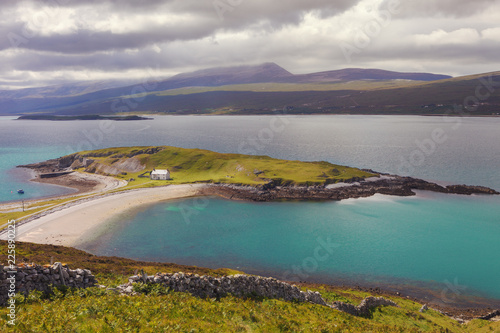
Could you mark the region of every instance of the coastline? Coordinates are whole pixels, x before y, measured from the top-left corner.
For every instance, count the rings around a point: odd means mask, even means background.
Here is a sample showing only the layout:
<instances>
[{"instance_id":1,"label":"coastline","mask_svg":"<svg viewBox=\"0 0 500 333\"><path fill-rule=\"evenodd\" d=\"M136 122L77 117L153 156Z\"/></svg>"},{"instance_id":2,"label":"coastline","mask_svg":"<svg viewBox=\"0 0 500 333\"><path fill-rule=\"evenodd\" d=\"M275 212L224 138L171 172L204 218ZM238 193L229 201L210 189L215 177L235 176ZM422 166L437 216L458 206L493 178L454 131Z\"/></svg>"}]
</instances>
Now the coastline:
<instances>
[{"instance_id":1,"label":"coastline","mask_svg":"<svg viewBox=\"0 0 500 333\"><path fill-rule=\"evenodd\" d=\"M18 225L18 241L74 247L81 243L86 241L86 237L99 227L126 210L137 208L142 206L172 199L184 198L209 194L223 196L225 186L201 184L191 185L170 185L161 187L137 189L95 196L62 206L57 211L49 212L45 215ZM410 298L423 304L429 302L428 296L433 292L424 288L415 293L415 287L410 285L398 286L393 288L383 285L365 284L358 281L345 281L333 285L386 295ZM483 316L491 312L491 307L496 308L499 304L497 300L477 299L466 302L466 307L455 304L433 304L432 307L441 311L447 316L469 320L471 318ZM223 189L222 193L215 193L215 189ZM319 281L311 281L307 283L323 283ZM247 200L246 198L232 198L234 199ZM345 186L350 189L353 186Z\"/></svg>"},{"instance_id":2,"label":"coastline","mask_svg":"<svg viewBox=\"0 0 500 333\"><path fill-rule=\"evenodd\" d=\"M84 240L82 236L94 228L99 226L125 210L148 204L155 203L171 199L184 198L199 195L201 189L205 185L169 185L171 186L131 190L98 197L94 197L71 203L47 212L20 223L17 228L17 240L23 242L69 246L73 246Z\"/></svg>"},{"instance_id":3,"label":"coastline","mask_svg":"<svg viewBox=\"0 0 500 333\"><path fill-rule=\"evenodd\" d=\"M376 194L398 196L416 196L415 190L425 190L439 193L468 195L473 194L499 194L495 191L481 186L451 185L445 186L418 179L383 174L379 177L370 179L352 179L347 182L323 186L312 186L308 187L288 186L272 182L262 186L246 186L231 184L195 184L175 185L129 190L116 193L108 193L112 190L124 185L114 178L93 174L73 172L67 175L45 179L37 178L33 180L71 187L78 189L78 194L88 193L88 197L74 201L21 221L18 225L18 241L74 247L86 241L89 235L97 228L126 210L171 199L184 198L196 196L217 196L233 200L263 201L296 200L340 200L371 197ZM448 314L486 314L484 308L478 307L466 309L454 306L441 308ZM369 290L369 286L351 281L344 285ZM400 292L404 295L410 295L411 286L402 286ZM56 197L54 199L78 196L73 194ZM389 289L382 287L382 291L390 293ZM425 304L425 299L415 298ZM493 306L498 303L488 303ZM74 180L80 178L80 182ZM374 289L380 289L378 285Z\"/></svg>"},{"instance_id":4,"label":"coastline","mask_svg":"<svg viewBox=\"0 0 500 333\"><path fill-rule=\"evenodd\" d=\"M18 225L19 240L34 243L73 246L78 243L84 241L82 235L87 233L90 229L103 224L110 219L128 209L172 199L196 196L216 196L231 200L241 200L259 202L287 200L298 201L304 200L335 201L371 197L377 194L404 197L415 196L417 191L429 191L439 193L469 195L475 194L492 195L500 194L495 190L480 186L454 185L443 186L420 179L382 174L378 177L364 179L354 178L347 182L328 185L303 187L297 186L285 186L278 182L272 181L262 186L247 186L236 184L187 184L125 190L116 194L111 191L127 185L126 181L102 175L71 171L55 177L45 178L38 176L31 181L47 183L74 188L78 192L51 198L52 200L65 199L85 194L84 197L29 216L21 220ZM0 204L0 212L13 212L20 211L20 202ZM30 205L43 202L39 199L26 202ZM0 230L0 239L4 236Z\"/></svg>"}]
</instances>

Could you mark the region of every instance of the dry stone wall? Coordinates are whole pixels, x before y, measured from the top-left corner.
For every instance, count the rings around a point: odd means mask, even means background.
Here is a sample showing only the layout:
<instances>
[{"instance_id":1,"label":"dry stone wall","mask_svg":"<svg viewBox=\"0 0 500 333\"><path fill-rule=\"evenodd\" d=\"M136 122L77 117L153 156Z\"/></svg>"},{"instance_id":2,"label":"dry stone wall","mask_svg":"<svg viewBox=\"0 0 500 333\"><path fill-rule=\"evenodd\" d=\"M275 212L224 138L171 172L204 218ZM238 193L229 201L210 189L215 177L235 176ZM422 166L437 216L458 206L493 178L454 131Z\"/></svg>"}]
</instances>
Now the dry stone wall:
<instances>
[{"instance_id":1,"label":"dry stone wall","mask_svg":"<svg viewBox=\"0 0 500 333\"><path fill-rule=\"evenodd\" d=\"M310 291L305 292L301 291L298 287L272 278L242 275L226 276L218 278L209 276L200 276L195 274L173 273L175 274L163 273L159 273L154 276L145 277L141 276L133 276L129 278L129 284L121 286L121 289L127 293L133 292L133 283L138 282L154 283L161 284L177 292L186 292L190 293L194 296L202 298L217 298L224 297L231 294L237 297L262 297L276 299L282 299L286 301L311 302L316 304L327 305L319 293Z\"/></svg>"},{"instance_id":2,"label":"dry stone wall","mask_svg":"<svg viewBox=\"0 0 500 333\"><path fill-rule=\"evenodd\" d=\"M32 265L17 266L13 267L0 265L0 305L5 305L15 286L15 293L22 293L26 295L30 292L34 290L50 293L52 286L65 286L73 288L86 288L94 286L97 281L90 271L86 269L77 269L73 270L60 263L46 266Z\"/></svg>"},{"instance_id":3,"label":"dry stone wall","mask_svg":"<svg viewBox=\"0 0 500 333\"><path fill-rule=\"evenodd\" d=\"M160 284L177 292L187 292L197 297L204 298L218 298L226 296L230 294L237 297L261 297L273 299L281 299L286 301L309 302L315 304L326 306L357 316L364 316L368 315L371 309L378 306L398 306L395 302L379 297L369 297L364 299L358 307L354 305L342 302L336 302L329 304L323 299L320 293L309 291L303 292L296 286L271 278L265 278L256 276L238 275L218 278L207 276L201 276L194 274L177 273L173 274L163 274L159 273L154 276L146 276L136 275L129 278L130 282L117 288L124 294L134 294L133 284L138 282Z\"/></svg>"}]
</instances>

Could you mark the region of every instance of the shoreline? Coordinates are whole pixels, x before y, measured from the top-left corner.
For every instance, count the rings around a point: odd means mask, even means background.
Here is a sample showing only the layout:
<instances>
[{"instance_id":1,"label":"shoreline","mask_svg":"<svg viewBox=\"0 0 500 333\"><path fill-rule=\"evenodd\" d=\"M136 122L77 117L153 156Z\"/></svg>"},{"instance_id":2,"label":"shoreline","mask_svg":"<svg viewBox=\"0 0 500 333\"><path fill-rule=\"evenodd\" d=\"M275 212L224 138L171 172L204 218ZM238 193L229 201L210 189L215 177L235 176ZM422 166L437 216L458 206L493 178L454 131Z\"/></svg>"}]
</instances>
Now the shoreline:
<instances>
[{"instance_id":1,"label":"shoreline","mask_svg":"<svg viewBox=\"0 0 500 333\"><path fill-rule=\"evenodd\" d=\"M76 247L87 240L92 231L103 225L111 219L127 210L168 200L206 195L214 195L225 197L219 193L214 193L214 189L220 189L225 187L211 184L193 184L191 185L171 185L160 187L136 189L120 192L97 195L58 207L53 211L44 212L42 216L35 216L30 220L22 221L18 226L18 241L23 242L58 245ZM341 279L339 283L326 283L332 286L350 288L368 292L377 292L378 294L396 296L413 299L423 304L429 303L427 296L433 294L432 290L410 285L401 285L390 288L384 284L373 284ZM499 307L500 300L484 298L477 298L478 302L470 301L460 306L459 303L451 305L443 304L428 304L434 308L441 311L446 315L460 320L461 316L466 319L483 316L492 312L491 308ZM310 280L306 282L314 284L323 282ZM306 281L294 282L300 284ZM243 197L239 200L248 200ZM4 235L0 235L2 240Z\"/></svg>"},{"instance_id":2,"label":"shoreline","mask_svg":"<svg viewBox=\"0 0 500 333\"><path fill-rule=\"evenodd\" d=\"M0 212L6 213L13 212L18 212L22 211L22 201L28 208L28 212L30 206L36 207L36 205L53 200L60 200L74 198L84 195L94 195L103 194L112 190L126 186L127 182L111 177L93 174L85 174L78 172L74 172L54 178L49 178L43 179L39 177L40 173L35 170L28 168L19 168L24 169L33 176L29 181L68 189L68 193L53 195L48 195L35 198L11 200L0 202Z\"/></svg>"},{"instance_id":3,"label":"shoreline","mask_svg":"<svg viewBox=\"0 0 500 333\"><path fill-rule=\"evenodd\" d=\"M88 196L32 216L24 220L20 220L17 227L17 241L75 247L87 240L89 235L100 226L127 210L172 199L186 198L196 196L216 196L232 200L242 200L255 202L289 200L295 201L308 200L326 200L337 201L346 199L371 197L376 194L407 197L418 195L414 191L424 190L446 194L499 194L494 190L478 186L454 185L445 186L413 178L382 174L371 179L352 179L348 182L325 186L313 186L309 187L287 186L272 182L262 186L246 186L231 184L196 184L170 185L158 187L134 189L118 192L109 192L124 185L117 179L100 175L72 172L71 174L47 179L36 178L32 180L76 188L79 192L52 198L57 199L79 196L84 193ZM480 306L473 307L474 302L465 303L472 306L465 309L457 305L445 306L439 309L451 317L463 314L465 318L471 315L477 317L488 313L487 306L497 307L499 303L495 300L484 299ZM367 291L377 290L389 294L400 296L399 293L425 304L428 300L413 291L415 286L401 285L397 294L389 288L360 283L355 281L348 281L345 286ZM0 233L0 239L5 239L5 234ZM433 292L428 289L428 295ZM91 181L96 181L90 186Z\"/></svg>"},{"instance_id":4,"label":"shoreline","mask_svg":"<svg viewBox=\"0 0 500 333\"><path fill-rule=\"evenodd\" d=\"M126 210L145 205L173 199L192 197L198 195L203 185L172 185L168 186L152 188L138 189L87 198L55 208L21 221L17 227L17 240L23 242L69 246L74 246L83 241L83 236L96 227L102 225L112 218ZM0 238L4 238L3 233Z\"/></svg>"}]
</instances>

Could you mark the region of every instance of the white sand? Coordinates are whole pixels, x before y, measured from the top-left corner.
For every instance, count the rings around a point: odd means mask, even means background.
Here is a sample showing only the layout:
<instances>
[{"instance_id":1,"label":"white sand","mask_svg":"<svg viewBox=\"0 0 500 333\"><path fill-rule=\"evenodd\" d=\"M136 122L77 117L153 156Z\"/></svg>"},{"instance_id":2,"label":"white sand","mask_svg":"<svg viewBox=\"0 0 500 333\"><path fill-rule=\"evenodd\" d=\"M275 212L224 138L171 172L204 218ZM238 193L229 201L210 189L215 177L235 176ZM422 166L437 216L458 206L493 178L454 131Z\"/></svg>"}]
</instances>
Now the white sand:
<instances>
[{"instance_id":1,"label":"white sand","mask_svg":"<svg viewBox=\"0 0 500 333\"><path fill-rule=\"evenodd\" d=\"M57 196L51 196L43 198L24 200L25 202L26 211L43 207L39 204L45 202L50 199L65 198L69 198L82 196L82 194L89 195L103 193L126 186L128 182L124 180L120 180L113 177L79 172L72 172L71 176L82 180L95 181L99 183L93 191L85 192L86 191ZM0 203L0 213L20 212L23 211L23 205L21 200L13 202ZM55 186L66 187L76 191L78 189L67 186L50 183L44 183Z\"/></svg>"},{"instance_id":2,"label":"white sand","mask_svg":"<svg viewBox=\"0 0 500 333\"><path fill-rule=\"evenodd\" d=\"M200 189L206 185L174 185L155 188L134 190L107 196L99 198L72 206L39 218L17 227L17 241L68 246L73 246L83 241L82 236L90 230L106 222L111 218L125 210L148 204L159 202L170 199L190 197L199 194ZM2 239L6 235L2 235Z\"/></svg>"}]
</instances>

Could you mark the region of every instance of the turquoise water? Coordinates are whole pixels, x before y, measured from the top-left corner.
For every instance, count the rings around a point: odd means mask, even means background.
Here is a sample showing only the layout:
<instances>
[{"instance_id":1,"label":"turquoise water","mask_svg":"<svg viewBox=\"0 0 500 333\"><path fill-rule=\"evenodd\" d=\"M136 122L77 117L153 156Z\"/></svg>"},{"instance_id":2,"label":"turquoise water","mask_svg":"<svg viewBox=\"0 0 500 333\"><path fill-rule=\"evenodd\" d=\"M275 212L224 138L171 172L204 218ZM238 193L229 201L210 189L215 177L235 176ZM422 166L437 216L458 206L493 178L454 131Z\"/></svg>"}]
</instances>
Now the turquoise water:
<instances>
[{"instance_id":1,"label":"turquoise water","mask_svg":"<svg viewBox=\"0 0 500 333\"><path fill-rule=\"evenodd\" d=\"M157 116L154 120L127 122L75 121L63 122L39 121L17 121L7 117L0 117L0 201L18 200L20 195L10 192L22 188L26 190L25 199L65 193L67 189L35 184L27 181L28 175L12 169L17 165L37 162L84 150L122 146L168 145L189 148L201 148L227 153L242 153L267 155L278 158L312 161L322 160L340 164L399 174L411 171L409 175L430 180L490 186L500 190L500 140L499 136L500 118L471 118L443 119L439 117L395 116L289 116L278 118L271 116ZM425 154L416 166L409 170L405 166L414 152L419 150L417 143L429 141L435 129L442 129L446 138L445 142L436 145L431 154Z\"/></svg>"},{"instance_id":2,"label":"turquoise water","mask_svg":"<svg viewBox=\"0 0 500 333\"><path fill-rule=\"evenodd\" d=\"M462 295L485 295L500 299L500 262L496 257L500 251L500 207L498 198L450 196L421 192L418 198L403 198L382 196L366 199L337 202L304 202L254 203L229 201L215 198L179 200L157 204L137 211L127 212L93 234L94 240L80 247L95 253L112 256L124 256L136 259L214 267L230 267L252 273L262 273L290 280L308 280L336 283L339 277L355 279L361 283L369 282L387 284L407 279L428 282L435 288L446 288L447 282L456 285Z\"/></svg>"},{"instance_id":3,"label":"turquoise water","mask_svg":"<svg viewBox=\"0 0 500 333\"><path fill-rule=\"evenodd\" d=\"M215 267L231 267L253 272L300 280L373 282L379 285L431 285L439 291L448 290L441 298L480 293L500 299L498 279L499 273L500 197L461 197L422 193L418 198L394 198L382 197L337 203L297 202L255 204L212 199L207 202L175 201L124 214L116 221L107 226L110 231L86 247L96 253ZM134 145L169 145L190 148L201 148L224 152L260 154L280 158L306 160L321 160L392 173L408 173L412 176L437 181L483 185L500 190L500 118L443 119L434 117L344 116L289 116L277 119L272 116L217 117L165 116L152 121L116 122L110 127L97 121L48 122L18 121L0 116L0 202L65 193L67 189L28 182L29 175L14 166L54 158L81 150ZM433 131L441 129L447 139L431 148L427 145ZM333 244L327 257L324 250L314 251L329 238ZM412 158L421 157L409 170L404 164ZM20 187L27 193L22 197L15 192Z\"/></svg>"}]
</instances>

